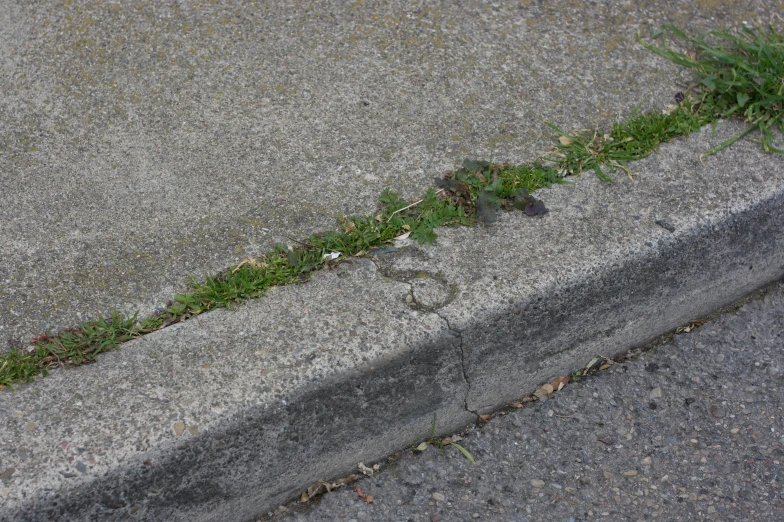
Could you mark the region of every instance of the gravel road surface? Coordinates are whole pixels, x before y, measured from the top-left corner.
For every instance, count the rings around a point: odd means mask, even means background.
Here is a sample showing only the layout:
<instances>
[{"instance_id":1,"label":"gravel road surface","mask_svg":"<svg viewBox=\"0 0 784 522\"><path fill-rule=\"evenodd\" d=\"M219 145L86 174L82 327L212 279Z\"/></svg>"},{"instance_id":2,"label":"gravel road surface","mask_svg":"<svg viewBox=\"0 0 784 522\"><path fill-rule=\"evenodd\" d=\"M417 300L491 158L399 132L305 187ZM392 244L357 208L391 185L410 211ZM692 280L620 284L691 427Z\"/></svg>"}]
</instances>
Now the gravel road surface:
<instances>
[{"instance_id":1,"label":"gravel road surface","mask_svg":"<svg viewBox=\"0 0 784 522\"><path fill-rule=\"evenodd\" d=\"M520 409L511 409L480 426L468 427L459 443L477 460L474 465L453 446L431 447L420 453L408 449L380 464L381 471L308 502L282 508L272 518L289 521L344 520L348 522L370 520L438 522L480 520L505 521L675 520L768 521L784 520L784 414L782 406L784 357L784 289L779 283L735 312L719 315L689 333L684 332L629 361L612 366ZM373 499L368 504L356 488Z\"/></svg>"}]
</instances>

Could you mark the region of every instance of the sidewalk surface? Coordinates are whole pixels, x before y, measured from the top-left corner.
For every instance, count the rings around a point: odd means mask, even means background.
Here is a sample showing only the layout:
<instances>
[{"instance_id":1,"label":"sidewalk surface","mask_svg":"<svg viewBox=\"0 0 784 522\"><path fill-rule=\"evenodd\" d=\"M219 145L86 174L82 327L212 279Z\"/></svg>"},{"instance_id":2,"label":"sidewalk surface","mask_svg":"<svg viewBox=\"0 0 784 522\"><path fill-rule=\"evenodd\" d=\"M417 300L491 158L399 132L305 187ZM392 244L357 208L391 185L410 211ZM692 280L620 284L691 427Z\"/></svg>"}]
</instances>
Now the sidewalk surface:
<instances>
[{"instance_id":1,"label":"sidewalk surface","mask_svg":"<svg viewBox=\"0 0 784 522\"><path fill-rule=\"evenodd\" d=\"M690 81L679 68L636 45L635 36L668 21L693 31L729 26L782 11L782 2L654 2L629 5L603 1L586 10L582 4L507 2L234 2L186 2L0 1L0 188L0 350L25 346L35 334L76 325L115 308L144 315L165 304L190 276L210 275L283 242L334 227L337 216L371 213L381 190L388 187L419 197L443 171L454 168L465 156L522 162L548 149L546 121L571 130L626 116L642 100L644 108L664 106Z\"/></svg>"},{"instance_id":2,"label":"sidewalk surface","mask_svg":"<svg viewBox=\"0 0 784 522\"><path fill-rule=\"evenodd\" d=\"M659 110L690 84L689 74L641 47L635 38L666 22L692 33L735 26L784 12L782 1L728 2L547 3L531 2L162 2L0 1L0 352L28 346L35 335L73 326L116 309L144 316L165 305L191 276L200 279L285 243L331 228L342 214L369 215L384 187L416 198L465 157L524 163L551 147L546 121L568 130L607 125L635 108ZM434 413L442 434L461 429L483 415L598 356L623 352L784 276L784 157L764 154L752 135L702 162L699 155L746 128L732 120L663 147L660 153L631 165L639 176L605 185L592 176L536 193L551 211L538 219L507 212L494 226L440 230L435 245L402 244L314 275L309 283L276 288L263 298L196 317L129 342L92 365L54 371L47 377L0 394L0 520L248 520L295 498L313 481L337 477L427 437Z\"/></svg>"},{"instance_id":3,"label":"sidewalk surface","mask_svg":"<svg viewBox=\"0 0 784 522\"><path fill-rule=\"evenodd\" d=\"M441 454L435 446L418 455L406 450L380 472L320 498L310 508L290 506L290 514L275 519L281 522L316 522L321 520L439 522L484 520L497 521L592 521L702 520L746 522L784 520L784 290L779 282L761 299L753 301L735 313L719 316L689 333L683 333L632 362L616 365L579 383L571 383L545 400L493 419L481 428L471 428L460 443L478 461L474 466L454 448L447 446ZM355 487L374 498L369 505L360 498Z\"/></svg>"}]
</instances>

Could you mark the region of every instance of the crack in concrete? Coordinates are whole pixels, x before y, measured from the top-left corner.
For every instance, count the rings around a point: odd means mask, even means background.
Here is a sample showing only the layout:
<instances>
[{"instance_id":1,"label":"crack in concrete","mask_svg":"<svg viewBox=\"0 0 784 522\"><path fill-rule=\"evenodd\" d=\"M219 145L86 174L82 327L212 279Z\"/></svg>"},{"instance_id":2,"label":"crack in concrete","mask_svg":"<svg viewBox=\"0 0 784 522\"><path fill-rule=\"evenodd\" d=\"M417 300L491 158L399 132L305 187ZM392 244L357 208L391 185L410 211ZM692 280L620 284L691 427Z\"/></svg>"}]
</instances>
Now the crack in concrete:
<instances>
[{"instance_id":1,"label":"crack in concrete","mask_svg":"<svg viewBox=\"0 0 784 522\"><path fill-rule=\"evenodd\" d=\"M460 361L461 370L466 387L466 391L463 401L463 405L466 411L478 416L478 412L470 408L468 403L471 391L471 382L466 365L466 354L464 344L464 340L462 336L462 332L451 327L449 320L441 315L437 312L430 312L442 319L446 325L449 332L459 339Z\"/></svg>"},{"instance_id":2,"label":"crack in concrete","mask_svg":"<svg viewBox=\"0 0 784 522\"><path fill-rule=\"evenodd\" d=\"M449 332L459 340L460 362L461 370L466 387L465 395L463 399L463 405L466 411L475 415L479 416L478 412L470 408L468 403L471 391L471 381L467 370L466 359L466 354L462 332L452 328L447 318L443 316L435 310L422 310L428 313L435 315L444 322ZM416 303L413 290L413 284L409 281L402 278L389 277L393 274L387 274L381 268L375 259L368 256L366 259L369 259L373 264L378 272L384 276L403 284L407 285L409 289L409 294L414 302Z\"/></svg>"}]
</instances>

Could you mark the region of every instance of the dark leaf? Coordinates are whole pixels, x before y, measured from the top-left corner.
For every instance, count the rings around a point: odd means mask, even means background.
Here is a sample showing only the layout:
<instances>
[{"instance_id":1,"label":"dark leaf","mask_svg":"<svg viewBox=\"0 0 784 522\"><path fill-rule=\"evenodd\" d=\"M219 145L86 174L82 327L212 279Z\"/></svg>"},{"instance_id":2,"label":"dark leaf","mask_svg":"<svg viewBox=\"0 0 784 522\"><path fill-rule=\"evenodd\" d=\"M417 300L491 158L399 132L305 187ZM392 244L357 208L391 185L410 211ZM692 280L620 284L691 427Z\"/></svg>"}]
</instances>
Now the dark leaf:
<instances>
[{"instance_id":1,"label":"dark leaf","mask_svg":"<svg viewBox=\"0 0 784 522\"><path fill-rule=\"evenodd\" d=\"M485 161L473 160L467 159L463 161L462 166L466 169L471 172L482 172L490 166L490 162Z\"/></svg>"},{"instance_id":2,"label":"dark leaf","mask_svg":"<svg viewBox=\"0 0 784 522\"><path fill-rule=\"evenodd\" d=\"M526 210L527 206L534 205L537 203L537 199L530 195L526 188L522 187L515 192L514 206L520 210Z\"/></svg>"},{"instance_id":3,"label":"dark leaf","mask_svg":"<svg viewBox=\"0 0 784 522\"><path fill-rule=\"evenodd\" d=\"M493 194L488 192L481 192L477 199L477 216L480 221L487 224L495 222L497 219L497 213L501 206L501 202L499 198Z\"/></svg>"},{"instance_id":4,"label":"dark leaf","mask_svg":"<svg viewBox=\"0 0 784 522\"><path fill-rule=\"evenodd\" d=\"M453 179L441 179L437 181L437 186L444 189L448 190L458 196L462 197L466 197L470 195L470 190L468 186L463 182Z\"/></svg>"},{"instance_id":5,"label":"dark leaf","mask_svg":"<svg viewBox=\"0 0 784 522\"><path fill-rule=\"evenodd\" d=\"M548 210L543 202L538 199L534 204L530 204L525 207L525 213L529 216L535 216L542 215L548 212Z\"/></svg>"}]
</instances>

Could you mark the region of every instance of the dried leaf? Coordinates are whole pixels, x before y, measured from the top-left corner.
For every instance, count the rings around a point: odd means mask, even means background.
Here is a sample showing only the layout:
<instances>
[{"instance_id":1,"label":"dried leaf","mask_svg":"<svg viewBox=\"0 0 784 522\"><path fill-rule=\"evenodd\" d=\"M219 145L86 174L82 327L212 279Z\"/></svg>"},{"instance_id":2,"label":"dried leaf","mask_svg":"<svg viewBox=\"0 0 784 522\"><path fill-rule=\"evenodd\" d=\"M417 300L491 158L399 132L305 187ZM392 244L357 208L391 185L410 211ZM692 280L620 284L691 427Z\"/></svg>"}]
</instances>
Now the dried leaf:
<instances>
[{"instance_id":1,"label":"dried leaf","mask_svg":"<svg viewBox=\"0 0 784 522\"><path fill-rule=\"evenodd\" d=\"M323 481L318 481L309 487L304 494L307 494L308 498L311 499L326 492L327 492L327 487Z\"/></svg>"},{"instance_id":2,"label":"dried leaf","mask_svg":"<svg viewBox=\"0 0 784 522\"><path fill-rule=\"evenodd\" d=\"M566 136L560 136L558 139L561 144L566 146L571 144L575 141Z\"/></svg>"},{"instance_id":3,"label":"dried leaf","mask_svg":"<svg viewBox=\"0 0 784 522\"><path fill-rule=\"evenodd\" d=\"M428 446L428 443L426 442L422 442L414 449L417 451L422 452L426 450Z\"/></svg>"},{"instance_id":4,"label":"dried leaf","mask_svg":"<svg viewBox=\"0 0 784 522\"><path fill-rule=\"evenodd\" d=\"M411 232L410 231L394 238L395 241L401 241L406 239L410 236Z\"/></svg>"},{"instance_id":5,"label":"dried leaf","mask_svg":"<svg viewBox=\"0 0 784 522\"><path fill-rule=\"evenodd\" d=\"M599 367L599 370L604 370L610 368L610 365L608 364L604 364Z\"/></svg>"},{"instance_id":6,"label":"dried leaf","mask_svg":"<svg viewBox=\"0 0 784 522\"><path fill-rule=\"evenodd\" d=\"M374 496L363 493L360 487L356 485L355 490L360 498L368 504L372 503L373 501L373 497Z\"/></svg>"},{"instance_id":7,"label":"dried leaf","mask_svg":"<svg viewBox=\"0 0 784 522\"><path fill-rule=\"evenodd\" d=\"M302 492L300 500L300 502L305 503L309 501L309 496L307 492Z\"/></svg>"},{"instance_id":8,"label":"dried leaf","mask_svg":"<svg viewBox=\"0 0 784 522\"><path fill-rule=\"evenodd\" d=\"M358 470L365 475L372 475L374 472L374 470L364 465L361 461L358 465Z\"/></svg>"},{"instance_id":9,"label":"dried leaf","mask_svg":"<svg viewBox=\"0 0 784 522\"><path fill-rule=\"evenodd\" d=\"M489 415L481 415L479 416L482 421L487 421L492 419L493 417L493 415L491 414Z\"/></svg>"},{"instance_id":10,"label":"dried leaf","mask_svg":"<svg viewBox=\"0 0 784 522\"><path fill-rule=\"evenodd\" d=\"M563 376L556 379L550 383L553 387L555 391L559 391L570 381L570 377L567 375L568 376Z\"/></svg>"}]
</instances>

